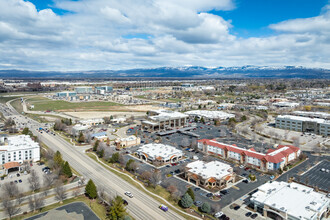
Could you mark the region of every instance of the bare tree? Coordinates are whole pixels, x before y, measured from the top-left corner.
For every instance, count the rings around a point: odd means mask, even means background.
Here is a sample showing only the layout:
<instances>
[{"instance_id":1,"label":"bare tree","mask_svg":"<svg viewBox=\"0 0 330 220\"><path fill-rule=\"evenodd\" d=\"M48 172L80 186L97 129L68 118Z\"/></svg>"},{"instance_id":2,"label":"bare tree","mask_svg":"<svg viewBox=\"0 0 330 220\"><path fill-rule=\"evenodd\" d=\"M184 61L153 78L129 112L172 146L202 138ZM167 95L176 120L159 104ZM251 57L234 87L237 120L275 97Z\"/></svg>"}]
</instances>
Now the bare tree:
<instances>
[{"instance_id":1,"label":"bare tree","mask_svg":"<svg viewBox=\"0 0 330 220\"><path fill-rule=\"evenodd\" d=\"M152 174L150 179L150 183L152 184L155 189L156 187L159 183L161 179L161 175L159 170L157 168Z\"/></svg>"},{"instance_id":2,"label":"bare tree","mask_svg":"<svg viewBox=\"0 0 330 220\"><path fill-rule=\"evenodd\" d=\"M44 204L44 199L41 195L37 196L39 195L35 195L31 196L33 195L29 196L28 200L28 204L31 211L35 211L39 210L43 207L45 203Z\"/></svg>"},{"instance_id":3,"label":"bare tree","mask_svg":"<svg viewBox=\"0 0 330 220\"><path fill-rule=\"evenodd\" d=\"M43 178L43 182L44 186L48 188L52 186L54 183L56 179L54 175L52 174L44 174Z\"/></svg>"},{"instance_id":4,"label":"bare tree","mask_svg":"<svg viewBox=\"0 0 330 220\"><path fill-rule=\"evenodd\" d=\"M79 196L81 193L81 189L78 187L76 188L72 191L72 195L75 197Z\"/></svg>"},{"instance_id":5,"label":"bare tree","mask_svg":"<svg viewBox=\"0 0 330 220\"><path fill-rule=\"evenodd\" d=\"M8 216L10 220L11 218L11 217L19 213L21 209L20 208L18 202L14 200L12 200L8 197L4 197L2 200L2 206L4 211Z\"/></svg>"},{"instance_id":6,"label":"bare tree","mask_svg":"<svg viewBox=\"0 0 330 220\"><path fill-rule=\"evenodd\" d=\"M144 171L144 173L143 171L140 177L144 180L147 181L150 181L152 174L152 173L148 171Z\"/></svg>"},{"instance_id":7,"label":"bare tree","mask_svg":"<svg viewBox=\"0 0 330 220\"><path fill-rule=\"evenodd\" d=\"M40 181L39 177L36 172L37 171L33 170L30 173L30 178L29 176L28 181L30 185L30 189L34 192L34 191L39 189L40 187Z\"/></svg>"},{"instance_id":8,"label":"bare tree","mask_svg":"<svg viewBox=\"0 0 330 220\"><path fill-rule=\"evenodd\" d=\"M292 138L293 144L294 146L299 147L300 147L300 138L297 136Z\"/></svg>"},{"instance_id":9,"label":"bare tree","mask_svg":"<svg viewBox=\"0 0 330 220\"><path fill-rule=\"evenodd\" d=\"M5 183L4 183L2 187L3 193L4 193L4 197L15 198L20 192L17 186L17 185L9 183L9 182Z\"/></svg>"},{"instance_id":10,"label":"bare tree","mask_svg":"<svg viewBox=\"0 0 330 220\"><path fill-rule=\"evenodd\" d=\"M30 165L28 161L24 161L22 167L24 171L29 172L30 172Z\"/></svg>"},{"instance_id":11,"label":"bare tree","mask_svg":"<svg viewBox=\"0 0 330 220\"><path fill-rule=\"evenodd\" d=\"M56 187L54 189L55 193L55 197L58 201L62 202L66 197L66 193L64 189L63 184L58 182L56 185Z\"/></svg>"},{"instance_id":12,"label":"bare tree","mask_svg":"<svg viewBox=\"0 0 330 220\"><path fill-rule=\"evenodd\" d=\"M171 193L172 194L176 192L177 191L178 191L177 187L171 184L171 186L170 184L167 188L167 191Z\"/></svg>"}]
</instances>

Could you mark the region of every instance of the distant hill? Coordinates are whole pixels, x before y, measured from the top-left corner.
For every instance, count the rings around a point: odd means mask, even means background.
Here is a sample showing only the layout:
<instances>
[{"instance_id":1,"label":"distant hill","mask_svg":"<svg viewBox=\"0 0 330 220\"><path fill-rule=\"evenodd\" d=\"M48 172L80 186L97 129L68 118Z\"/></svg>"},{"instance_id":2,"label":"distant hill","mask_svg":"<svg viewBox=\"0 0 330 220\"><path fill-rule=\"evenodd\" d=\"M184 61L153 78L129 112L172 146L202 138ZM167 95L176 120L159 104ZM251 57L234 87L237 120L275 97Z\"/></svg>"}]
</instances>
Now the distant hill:
<instances>
[{"instance_id":1,"label":"distant hill","mask_svg":"<svg viewBox=\"0 0 330 220\"><path fill-rule=\"evenodd\" d=\"M0 78L104 78L147 77L168 77L191 78L292 78L315 79L330 79L330 69L314 68L307 68L299 66L285 66L281 67L259 66L224 67L209 68L196 66L192 66L190 67L168 67L121 70L102 70L80 71L67 71L63 72L59 71L43 71L11 70L0 70Z\"/></svg>"}]
</instances>

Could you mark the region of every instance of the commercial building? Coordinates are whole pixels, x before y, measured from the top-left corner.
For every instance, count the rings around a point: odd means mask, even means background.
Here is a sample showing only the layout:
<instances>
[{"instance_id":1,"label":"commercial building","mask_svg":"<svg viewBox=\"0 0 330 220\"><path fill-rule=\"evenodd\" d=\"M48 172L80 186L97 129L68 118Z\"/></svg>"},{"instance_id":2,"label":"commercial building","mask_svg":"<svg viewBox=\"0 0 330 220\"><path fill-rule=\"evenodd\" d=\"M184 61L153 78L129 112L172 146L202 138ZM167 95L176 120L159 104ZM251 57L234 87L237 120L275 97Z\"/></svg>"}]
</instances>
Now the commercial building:
<instances>
[{"instance_id":1,"label":"commercial building","mask_svg":"<svg viewBox=\"0 0 330 220\"><path fill-rule=\"evenodd\" d=\"M83 125L88 125L93 126L97 125L102 124L104 123L104 119L102 118L96 118L92 119L80 120L80 123Z\"/></svg>"},{"instance_id":2,"label":"commercial building","mask_svg":"<svg viewBox=\"0 0 330 220\"><path fill-rule=\"evenodd\" d=\"M115 142L116 146L121 148L135 146L140 144L141 142L141 141L140 137L137 137L133 135L131 136L130 136L126 138L119 138L115 140Z\"/></svg>"},{"instance_id":3,"label":"commercial building","mask_svg":"<svg viewBox=\"0 0 330 220\"><path fill-rule=\"evenodd\" d=\"M234 183L234 177L233 168L229 165L218 161L206 162L198 160L187 164L185 170L185 177L187 181L195 184L198 186L215 188L214 187L222 188L226 187L228 183Z\"/></svg>"},{"instance_id":4,"label":"commercial building","mask_svg":"<svg viewBox=\"0 0 330 220\"><path fill-rule=\"evenodd\" d=\"M299 103L289 102L277 102L273 103L273 106L279 107L283 107L292 108L296 107L300 105Z\"/></svg>"},{"instance_id":5,"label":"commercial building","mask_svg":"<svg viewBox=\"0 0 330 220\"><path fill-rule=\"evenodd\" d=\"M275 182L269 182L259 187L257 192L256 192L251 196L250 200L255 210L263 214L263 216L268 217L272 219L277 219L282 220L286 219L291 220L313 220L326 219L326 214L330 207L330 199L326 197L326 195L316 192L312 188L299 184L295 183L291 183L281 182L273 181Z\"/></svg>"},{"instance_id":6,"label":"commercial building","mask_svg":"<svg viewBox=\"0 0 330 220\"><path fill-rule=\"evenodd\" d=\"M142 127L144 130L153 131L157 131L169 129L178 128L184 127L188 125L188 121L189 117L188 115L183 113L171 111L169 110L151 110L153 111L149 111L148 120L142 121Z\"/></svg>"},{"instance_id":7,"label":"commercial building","mask_svg":"<svg viewBox=\"0 0 330 220\"><path fill-rule=\"evenodd\" d=\"M75 90L77 94L89 94L93 93L93 87L85 86L83 87L75 87Z\"/></svg>"},{"instance_id":8,"label":"commercial building","mask_svg":"<svg viewBox=\"0 0 330 220\"><path fill-rule=\"evenodd\" d=\"M150 143L142 146L136 151L136 154L140 159L154 163L155 162L162 164L174 163L180 160L183 156L183 151L179 150L172 146L161 144Z\"/></svg>"},{"instance_id":9,"label":"commercial building","mask_svg":"<svg viewBox=\"0 0 330 220\"><path fill-rule=\"evenodd\" d=\"M222 111L217 111L199 110L195 110L186 112L184 113L190 116L189 117L192 119L196 117L197 117L200 119L202 118L207 121L210 120L216 120L214 119L225 120L230 118L234 118L235 116L234 114L230 114Z\"/></svg>"},{"instance_id":10,"label":"commercial building","mask_svg":"<svg viewBox=\"0 0 330 220\"><path fill-rule=\"evenodd\" d=\"M105 95L103 94L111 93L113 91L113 87L111 86L98 86L96 87L95 88L95 92L96 94L100 94Z\"/></svg>"},{"instance_id":11,"label":"commercial building","mask_svg":"<svg viewBox=\"0 0 330 220\"><path fill-rule=\"evenodd\" d=\"M99 133L95 133L91 135L92 139L101 141L102 142L106 141L108 138L107 133L105 132L97 132Z\"/></svg>"},{"instance_id":12,"label":"commercial building","mask_svg":"<svg viewBox=\"0 0 330 220\"><path fill-rule=\"evenodd\" d=\"M304 117L300 116L284 115L280 115L276 117L276 128L278 128L302 132L311 132L317 134L326 136L330 135L330 121L324 120L326 119L314 118Z\"/></svg>"},{"instance_id":13,"label":"commercial building","mask_svg":"<svg viewBox=\"0 0 330 220\"><path fill-rule=\"evenodd\" d=\"M261 170L266 172L270 170L277 170L292 162L298 158L301 152L300 148L290 145L279 145L274 149L269 149L266 154L257 152L252 148L248 149L241 148L234 145L230 145L218 142L214 138L213 140L207 139L198 140L198 148L205 153L218 156L226 159L230 159L244 165L250 166Z\"/></svg>"},{"instance_id":14,"label":"commercial building","mask_svg":"<svg viewBox=\"0 0 330 220\"><path fill-rule=\"evenodd\" d=\"M292 114L298 116L309 117L313 118L330 119L330 114L329 114L325 112L315 112L299 111L293 111Z\"/></svg>"},{"instance_id":15,"label":"commercial building","mask_svg":"<svg viewBox=\"0 0 330 220\"><path fill-rule=\"evenodd\" d=\"M74 97L78 94L76 92L68 91L62 91L64 92L60 92L56 93L56 96L60 98L63 98Z\"/></svg>"},{"instance_id":16,"label":"commercial building","mask_svg":"<svg viewBox=\"0 0 330 220\"><path fill-rule=\"evenodd\" d=\"M0 136L0 165L1 169L5 169L6 173L12 169L18 169L19 165L26 161L32 162L40 160L40 147L38 143L32 140L30 136L26 135L20 135L16 136Z\"/></svg>"}]
</instances>

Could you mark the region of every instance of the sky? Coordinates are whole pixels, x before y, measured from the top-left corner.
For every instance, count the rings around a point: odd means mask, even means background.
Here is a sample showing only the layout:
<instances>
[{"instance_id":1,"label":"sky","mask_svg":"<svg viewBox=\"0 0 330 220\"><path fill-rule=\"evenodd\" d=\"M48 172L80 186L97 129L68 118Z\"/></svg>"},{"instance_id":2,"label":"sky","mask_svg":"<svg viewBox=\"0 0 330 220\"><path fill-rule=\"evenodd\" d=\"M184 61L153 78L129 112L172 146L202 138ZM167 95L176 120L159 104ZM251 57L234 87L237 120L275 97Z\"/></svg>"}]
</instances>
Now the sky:
<instances>
[{"instance_id":1,"label":"sky","mask_svg":"<svg viewBox=\"0 0 330 220\"><path fill-rule=\"evenodd\" d=\"M253 65L260 66L300 66L330 69L330 2L326 0L145 0L141 1L131 0L0 0L0 69L50 70L63 71L147 68L161 67L202 66L208 67Z\"/></svg>"}]
</instances>

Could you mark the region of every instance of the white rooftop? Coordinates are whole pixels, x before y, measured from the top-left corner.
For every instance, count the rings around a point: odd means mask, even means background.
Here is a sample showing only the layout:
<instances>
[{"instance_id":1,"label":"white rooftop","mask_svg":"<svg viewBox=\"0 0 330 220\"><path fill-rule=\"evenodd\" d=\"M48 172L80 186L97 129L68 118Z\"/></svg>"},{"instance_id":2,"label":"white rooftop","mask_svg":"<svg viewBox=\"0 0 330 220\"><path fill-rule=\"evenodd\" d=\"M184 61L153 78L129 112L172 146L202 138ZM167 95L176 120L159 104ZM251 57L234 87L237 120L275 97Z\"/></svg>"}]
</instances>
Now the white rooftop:
<instances>
[{"instance_id":1,"label":"white rooftop","mask_svg":"<svg viewBox=\"0 0 330 220\"><path fill-rule=\"evenodd\" d=\"M287 119L299 121L306 121L320 123L324 123L328 122L324 119L316 118L305 117L301 116L285 115L280 115L276 117L279 119Z\"/></svg>"},{"instance_id":2,"label":"white rooftop","mask_svg":"<svg viewBox=\"0 0 330 220\"><path fill-rule=\"evenodd\" d=\"M132 141L137 139L137 137L133 135L130 136L125 138L118 139L121 141Z\"/></svg>"},{"instance_id":3,"label":"white rooftop","mask_svg":"<svg viewBox=\"0 0 330 220\"><path fill-rule=\"evenodd\" d=\"M158 157L160 157L164 159L168 159L172 156L174 155L178 156L182 156L182 151L175 148L175 147L168 145L152 143L148 144L146 144L140 147L137 151L139 153L143 153L148 155L151 159L155 159Z\"/></svg>"},{"instance_id":4,"label":"white rooftop","mask_svg":"<svg viewBox=\"0 0 330 220\"><path fill-rule=\"evenodd\" d=\"M162 109L160 110L155 110L151 111L154 112L158 114L158 115L153 116L149 116L150 119L155 120L164 120L175 119L188 117L189 116L183 113L173 111Z\"/></svg>"},{"instance_id":5,"label":"white rooftop","mask_svg":"<svg viewBox=\"0 0 330 220\"><path fill-rule=\"evenodd\" d=\"M314 191L312 188L300 184L294 183L279 182L273 181L275 182L269 183L269 182L259 187L257 192L252 195L251 201L255 201L266 205L283 212L287 212L288 214L297 218L298 219L313 219L313 216L317 215L325 206L329 206L330 202L329 198L322 194Z\"/></svg>"},{"instance_id":6,"label":"white rooftop","mask_svg":"<svg viewBox=\"0 0 330 220\"><path fill-rule=\"evenodd\" d=\"M330 114L329 114L325 112L315 112L299 111L293 111L293 114L307 116L311 116L323 118L330 118Z\"/></svg>"},{"instance_id":7,"label":"white rooftop","mask_svg":"<svg viewBox=\"0 0 330 220\"><path fill-rule=\"evenodd\" d=\"M33 141L29 135L19 135L15 136L8 136L7 141L8 139L8 145L1 145L0 147L0 151L9 151L21 149L24 150L24 149L37 148L39 147L39 144L37 142Z\"/></svg>"},{"instance_id":8,"label":"white rooftop","mask_svg":"<svg viewBox=\"0 0 330 220\"><path fill-rule=\"evenodd\" d=\"M189 171L197 175L202 177L204 179L208 179L212 177L218 180L232 173L230 170L231 166L227 164L217 161L206 162L199 160L195 161L187 164L186 167L191 168Z\"/></svg>"},{"instance_id":9,"label":"white rooftop","mask_svg":"<svg viewBox=\"0 0 330 220\"><path fill-rule=\"evenodd\" d=\"M232 118L236 116L232 114L231 114L221 111L217 111L199 110L195 110L191 111L185 112L186 114L191 115L196 115L201 116L206 118L217 119L223 119Z\"/></svg>"}]
</instances>

